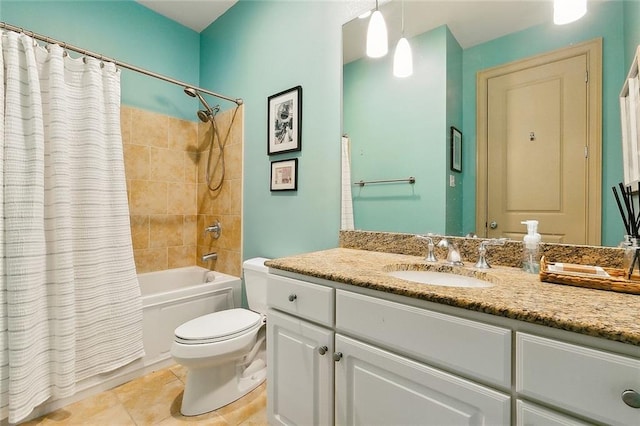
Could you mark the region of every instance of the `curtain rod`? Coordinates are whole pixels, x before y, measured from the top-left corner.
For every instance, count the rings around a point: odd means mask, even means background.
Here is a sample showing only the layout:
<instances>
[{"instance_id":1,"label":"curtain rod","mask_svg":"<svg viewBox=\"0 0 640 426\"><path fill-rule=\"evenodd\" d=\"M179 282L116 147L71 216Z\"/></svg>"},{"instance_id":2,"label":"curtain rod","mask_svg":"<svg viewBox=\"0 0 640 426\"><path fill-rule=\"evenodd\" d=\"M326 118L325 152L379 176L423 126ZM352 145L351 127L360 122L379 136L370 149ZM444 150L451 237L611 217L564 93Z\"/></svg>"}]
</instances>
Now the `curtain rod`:
<instances>
[{"instance_id":1,"label":"curtain rod","mask_svg":"<svg viewBox=\"0 0 640 426\"><path fill-rule=\"evenodd\" d=\"M50 37L41 35L7 23L0 21L0 28L16 32L23 33L33 38L44 42L48 44L58 44L64 49L73 51L100 60L114 63L116 66L127 69L168 82L185 88L189 87L206 94L235 103L239 106L243 104L243 100L239 98L234 99L178 80L132 65L95 53L91 51L74 46L64 42L59 41Z\"/></svg>"}]
</instances>

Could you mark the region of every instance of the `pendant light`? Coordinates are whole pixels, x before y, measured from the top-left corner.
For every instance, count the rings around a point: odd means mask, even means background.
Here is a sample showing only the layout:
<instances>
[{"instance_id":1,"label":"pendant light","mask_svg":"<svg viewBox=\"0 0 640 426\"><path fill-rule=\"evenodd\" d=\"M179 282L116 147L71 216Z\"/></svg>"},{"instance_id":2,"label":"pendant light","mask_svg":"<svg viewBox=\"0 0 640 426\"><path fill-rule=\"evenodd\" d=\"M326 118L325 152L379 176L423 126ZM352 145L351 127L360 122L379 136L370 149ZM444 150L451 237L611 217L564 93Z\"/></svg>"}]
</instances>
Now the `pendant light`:
<instances>
[{"instance_id":1,"label":"pendant light","mask_svg":"<svg viewBox=\"0 0 640 426\"><path fill-rule=\"evenodd\" d=\"M367 33L366 52L368 57L377 58L386 55L388 51L387 28L383 17L381 13L378 9L378 0L376 0L376 9L372 14L369 23Z\"/></svg>"},{"instance_id":2,"label":"pendant light","mask_svg":"<svg viewBox=\"0 0 640 426\"><path fill-rule=\"evenodd\" d=\"M402 2L402 35L396 46L393 64L393 73L395 77L403 78L412 75L413 71L412 51L408 41L404 35L404 0Z\"/></svg>"},{"instance_id":3,"label":"pendant light","mask_svg":"<svg viewBox=\"0 0 640 426\"><path fill-rule=\"evenodd\" d=\"M554 0L554 23L557 25L561 25L573 22L584 16L587 10L587 0Z\"/></svg>"}]
</instances>

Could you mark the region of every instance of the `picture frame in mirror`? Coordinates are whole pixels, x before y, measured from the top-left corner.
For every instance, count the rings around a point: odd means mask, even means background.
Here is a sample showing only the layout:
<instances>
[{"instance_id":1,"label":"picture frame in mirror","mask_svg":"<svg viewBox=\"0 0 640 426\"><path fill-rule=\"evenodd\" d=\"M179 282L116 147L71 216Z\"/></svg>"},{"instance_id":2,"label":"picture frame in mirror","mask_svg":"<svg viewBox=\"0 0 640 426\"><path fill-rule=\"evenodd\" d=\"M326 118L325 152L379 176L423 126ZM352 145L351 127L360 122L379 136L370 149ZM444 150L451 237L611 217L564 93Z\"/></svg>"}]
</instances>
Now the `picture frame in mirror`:
<instances>
[{"instance_id":1,"label":"picture frame in mirror","mask_svg":"<svg viewBox=\"0 0 640 426\"><path fill-rule=\"evenodd\" d=\"M461 153L462 145L462 132L454 126L451 126L451 139L450 143L451 157L451 162L450 167L452 171L458 172L462 172L462 157Z\"/></svg>"}]
</instances>

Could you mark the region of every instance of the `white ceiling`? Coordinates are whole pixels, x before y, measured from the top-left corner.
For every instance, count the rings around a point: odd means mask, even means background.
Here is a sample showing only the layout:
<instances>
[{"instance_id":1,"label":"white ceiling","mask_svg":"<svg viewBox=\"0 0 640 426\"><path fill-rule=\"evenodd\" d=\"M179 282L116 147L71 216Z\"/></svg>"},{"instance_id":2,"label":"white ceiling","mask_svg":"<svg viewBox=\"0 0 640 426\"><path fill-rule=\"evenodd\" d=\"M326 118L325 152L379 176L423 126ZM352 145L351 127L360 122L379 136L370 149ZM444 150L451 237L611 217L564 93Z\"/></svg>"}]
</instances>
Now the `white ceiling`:
<instances>
[{"instance_id":1,"label":"white ceiling","mask_svg":"<svg viewBox=\"0 0 640 426\"><path fill-rule=\"evenodd\" d=\"M552 0L404 0L405 14L405 36L411 37L442 25L447 24L456 39L464 49L525 28L551 21L553 12ZM177 22L198 32L203 30L235 4L238 0L135 0L139 3ZM369 19L356 19L344 27L343 35L345 63L363 56L364 52L366 28ZM379 0L380 7L388 27L390 45L393 46L400 37L402 16L401 9L402 2L398 0ZM375 7L375 0L317 0L344 2L345 16L354 17L365 10ZM302 1L300 0L259 0L263 1ZM588 0L594 2L604 0Z\"/></svg>"},{"instance_id":2,"label":"white ceiling","mask_svg":"<svg viewBox=\"0 0 640 426\"><path fill-rule=\"evenodd\" d=\"M238 0L135 0L140 4L166 17L198 32L203 30L235 4Z\"/></svg>"}]
</instances>

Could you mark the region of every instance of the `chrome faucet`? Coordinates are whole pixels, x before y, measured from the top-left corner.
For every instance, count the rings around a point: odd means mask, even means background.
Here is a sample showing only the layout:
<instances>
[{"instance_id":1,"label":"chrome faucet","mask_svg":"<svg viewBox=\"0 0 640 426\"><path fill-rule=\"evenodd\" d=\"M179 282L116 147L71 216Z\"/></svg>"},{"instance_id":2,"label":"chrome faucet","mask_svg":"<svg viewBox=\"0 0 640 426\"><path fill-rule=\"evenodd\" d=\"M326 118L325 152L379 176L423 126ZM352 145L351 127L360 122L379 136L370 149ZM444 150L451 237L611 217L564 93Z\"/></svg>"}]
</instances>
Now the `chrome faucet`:
<instances>
[{"instance_id":1,"label":"chrome faucet","mask_svg":"<svg viewBox=\"0 0 640 426\"><path fill-rule=\"evenodd\" d=\"M478 260L475 265L476 268L485 269L492 268L486 259L487 246L492 245L504 245L507 240L506 238L501 238L499 239L491 239L482 241L479 246L479 256Z\"/></svg>"},{"instance_id":2,"label":"chrome faucet","mask_svg":"<svg viewBox=\"0 0 640 426\"><path fill-rule=\"evenodd\" d=\"M416 238L428 241L428 252L425 259L426 262L437 262L437 259L435 255L434 250L435 244L434 246L433 240L431 236L416 235Z\"/></svg>"},{"instance_id":3,"label":"chrome faucet","mask_svg":"<svg viewBox=\"0 0 640 426\"><path fill-rule=\"evenodd\" d=\"M437 245L438 247L447 248L448 250L447 259L447 263L454 266L463 266L463 264L459 250L456 244L452 242L449 242L446 238L442 238Z\"/></svg>"},{"instance_id":4,"label":"chrome faucet","mask_svg":"<svg viewBox=\"0 0 640 426\"><path fill-rule=\"evenodd\" d=\"M202 259L202 262L206 262L212 260L217 260L218 254L217 256L217 252L211 252L213 253L208 253L203 255L201 259Z\"/></svg>"}]
</instances>

